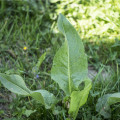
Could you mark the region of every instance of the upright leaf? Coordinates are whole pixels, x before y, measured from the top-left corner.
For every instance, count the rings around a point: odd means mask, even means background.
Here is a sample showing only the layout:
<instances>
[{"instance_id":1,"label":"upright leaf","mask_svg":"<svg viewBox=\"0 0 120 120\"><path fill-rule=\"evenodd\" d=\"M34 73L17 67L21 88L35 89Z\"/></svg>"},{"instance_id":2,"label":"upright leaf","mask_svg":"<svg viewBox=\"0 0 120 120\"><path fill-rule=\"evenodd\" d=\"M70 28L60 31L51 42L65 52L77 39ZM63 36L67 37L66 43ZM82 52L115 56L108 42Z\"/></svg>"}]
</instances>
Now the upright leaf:
<instances>
[{"instance_id":1,"label":"upright leaf","mask_svg":"<svg viewBox=\"0 0 120 120\"><path fill-rule=\"evenodd\" d=\"M58 29L63 33L65 37L65 41L61 47L56 54L53 61L53 64L51 72L51 78L58 83L61 89L68 95L70 95L71 94L73 90L77 89L80 83L86 78L87 74L87 59L86 55L84 51L84 47L82 42L78 34L75 29L65 17L61 14L60 13L58 20Z\"/></svg>"},{"instance_id":2,"label":"upright leaf","mask_svg":"<svg viewBox=\"0 0 120 120\"><path fill-rule=\"evenodd\" d=\"M91 81L90 79L86 79L85 82L85 86L83 90L79 91L73 91L71 95L71 99L70 104L69 114L71 114L71 116L75 119L77 115L79 108L86 103L88 96L90 90L92 86Z\"/></svg>"},{"instance_id":3,"label":"upright leaf","mask_svg":"<svg viewBox=\"0 0 120 120\"><path fill-rule=\"evenodd\" d=\"M46 54L46 51L45 53L41 55L36 65L33 67L32 72L35 76L37 74L42 63L45 58Z\"/></svg>"}]
</instances>

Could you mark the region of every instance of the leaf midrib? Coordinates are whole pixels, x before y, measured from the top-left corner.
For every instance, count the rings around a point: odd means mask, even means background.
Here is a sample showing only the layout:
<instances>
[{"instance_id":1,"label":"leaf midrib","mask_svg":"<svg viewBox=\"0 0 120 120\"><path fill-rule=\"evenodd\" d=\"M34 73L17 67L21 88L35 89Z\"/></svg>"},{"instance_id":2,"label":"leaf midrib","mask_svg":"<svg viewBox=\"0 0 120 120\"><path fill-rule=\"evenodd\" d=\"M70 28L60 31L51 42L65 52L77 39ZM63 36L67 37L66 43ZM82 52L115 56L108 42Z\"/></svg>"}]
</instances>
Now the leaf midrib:
<instances>
[{"instance_id":1,"label":"leaf midrib","mask_svg":"<svg viewBox=\"0 0 120 120\"><path fill-rule=\"evenodd\" d=\"M30 94L30 93L20 86L11 81L7 79L2 75L3 78L10 82L24 91L28 94ZM11 77L7 75L9 77L10 77L11 80Z\"/></svg>"},{"instance_id":2,"label":"leaf midrib","mask_svg":"<svg viewBox=\"0 0 120 120\"><path fill-rule=\"evenodd\" d=\"M68 52L68 75L69 87L69 91L71 95L71 75L70 66L70 62L69 49L68 39L67 38L66 33L64 26L63 19L62 21L62 26L65 34L64 34L66 39L67 39L67 44Z\"/></svg>"}]
</instances>

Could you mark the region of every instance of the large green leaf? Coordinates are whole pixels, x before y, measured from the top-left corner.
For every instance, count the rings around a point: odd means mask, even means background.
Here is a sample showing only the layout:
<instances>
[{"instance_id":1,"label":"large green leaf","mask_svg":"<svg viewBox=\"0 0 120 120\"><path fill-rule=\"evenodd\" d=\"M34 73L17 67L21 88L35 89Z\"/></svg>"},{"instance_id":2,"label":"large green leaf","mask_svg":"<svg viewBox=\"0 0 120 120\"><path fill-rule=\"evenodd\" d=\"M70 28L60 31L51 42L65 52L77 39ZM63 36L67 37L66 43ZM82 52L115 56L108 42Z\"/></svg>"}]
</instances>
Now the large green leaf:
<instances>
[{"instance_id":1,"label":"large green leaf","mask_svg":"<svg viewBox=\"0 0 120 120\"><path fill-rule=\"evenodd\" d=\"M69 112L74 119L76 118L79 108L86 103L88 96L90 90L92 86L91 80L90 79L86 79L85 82L85 86L83 90L79 91L73 91L71 95L71 99Z\"/></svg>"},{"instance_id":2,"label":"large green leaf","mask_svg":"<svg viewBox=\"0 0 120 120\"><path fill-rule=\"evenodd\" d=\"M61 89L68 95L70 95L72 92L73 91L78 88L79 84L86 78L87 74L87 59L86 55L84 51L84 47L82 42L78 34L75 29L65 17L61 14L60 13L58 20L58 29L63 33L65 37L65 41L61 47L56 54L53 61L53 64L51 72L51 78L58 83Z\"/></svg>"},{"instance_id":3,"label":"large green leaf","mask_svg":"<svg viewBox=\"0 0 120 120\"><path fill-rule=\"evenodd\" d=\"M56 102L57 101L54 95L53 94L48 92L49 91L43 90L39 90L33 91L29 90L25 84L24 80L18 75L8 75L1 73L0 74L0 80L3 85L9 90L12 92L13 92L17 94L28 96L31 96L32 97L41 103L41 104L45 105L45 106L47 109L52 107Z\"/></svg>"}]
</instances>

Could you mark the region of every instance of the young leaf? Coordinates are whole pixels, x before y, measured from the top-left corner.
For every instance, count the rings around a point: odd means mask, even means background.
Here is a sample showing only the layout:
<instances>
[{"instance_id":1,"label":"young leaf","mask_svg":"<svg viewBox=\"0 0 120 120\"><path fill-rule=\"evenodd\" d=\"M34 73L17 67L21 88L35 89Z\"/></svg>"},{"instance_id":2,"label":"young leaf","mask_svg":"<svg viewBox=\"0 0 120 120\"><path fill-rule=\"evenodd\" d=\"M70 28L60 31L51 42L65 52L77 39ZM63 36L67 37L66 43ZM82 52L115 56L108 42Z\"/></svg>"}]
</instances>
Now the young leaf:
<instances>
[{"instance_id":1,"label":"young leaf","mask_svg":"<svg viewBox=\"0 0 120 120\"><path fill-rule=\"evenodd\" d=\"M33 113L37 111L35 110L27 110L27 108L23 114L28 117Z\"/></svg>"},{"instance_id":2,"label":"young leaf","mask_svg":"<svg viewBox=\"0 0 120 120\"><path fill-rule=\"evenodd\" d=\"M61 89L68 95L70 95L74 90L78 89L79 84L83 81L84 81L87 75L87 59L86 55L84 51L84 47L82 42L78 34L75 29L67 19L61 14L60 13L58 20L58 29L63 33L65 37L65 41L61 47L56 54L53 61L53 64L51 72L51 78L58 83Z\"/></svg>"},{"instance_id":3,"label":"young leaf","mask_svg":"<svg viewBox=\"0 0 120 120\"><path fill-rule=\"evenodd\" d=\"M46 54L46 51L45 53L41 55L36 65L33 67L32 72L35 76L37 74L42 63L45 58Z\"/></svg>"},{"instance_id":4,"label":"young leaf","mask_svg":"<svg viewBox=\"0 0 120 120\"><path fill-rule=\"evenodd\" d=\"M86 79L85 82L85 86L83 90L79 91L73 91L71 95L71 99L69 113L70 114L72 115L74 119L76 118L79 108L86 103L88 96L90 90L92 86L91 80L90 79Z\"/></svg>"},{"instance_id":5,"label":"young leaf","mask_svg":"<svg viewBox=\"0 0 120 120\"><path fill-rule=\"evenodd\" d=\"M48 109L52 107L56 102L57 101L54 95L53 94L48 92L49 91L43 90L39 90L33 91L29 90L25 84L24 80L18 75L8 75L1 73L0 74L0 80L3 85L9 90L14 93L27 96L31 96L32 97L38 101L42 104L45 105L46 108Z\"/></svg>"}]
</instances>

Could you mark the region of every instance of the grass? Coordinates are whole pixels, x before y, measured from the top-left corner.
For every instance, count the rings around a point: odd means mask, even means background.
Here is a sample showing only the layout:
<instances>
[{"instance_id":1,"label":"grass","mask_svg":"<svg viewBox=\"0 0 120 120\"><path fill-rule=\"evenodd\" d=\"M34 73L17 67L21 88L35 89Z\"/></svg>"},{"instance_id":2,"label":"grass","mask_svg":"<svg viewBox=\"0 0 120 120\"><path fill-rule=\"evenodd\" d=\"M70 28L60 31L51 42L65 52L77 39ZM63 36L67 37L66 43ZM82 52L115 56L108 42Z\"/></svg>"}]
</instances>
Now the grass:
<instances>
[{"instance_id":1,"label":"grass","mask_svg":"<svg viewBox=\"0 0 120 120\"><path fill-rule=\"evenodd\" d=\"M42 2L42 7L38 8L33 8L28 5L30 9L22 9L22 5L17 2L11 1L14 3L12 11L6 12L6 11L11 8L11 3L6 2L1 4L2 13L0 13L3 18L1 18L0 27L1 28L0 33L0 72L5 72L8 74L14 74L12 73L18 74L24 77L25 81L29 87L33 90L39 88L46 89L50 91L56 95L63 96L63 92L59 91L58 85L51 80L50 75L50 71L52 64L52 60L55 53L60 46L63 40L63 36L60 35L56 29L56 19L57 13L53 10L58 8L56 8L56 3ZM96 110L96 105L98 98L104 95L104 94L118 92L120 91L120 73L119 67L120 63L119 52L119 44L120 46L119 38L114 37L115 41L114 43L110 43L106 42L106 43L101 42L97 43L91 42L92 37L91 39L89 35L88 41L84 41L86 52L88 56L89 65L93 67L98 73L93 80L93 86L91 90L88 98L88 102L80 109L77 119L86 120L104 120L104 117L99 114ZM66 119L67 115L66 111L61 103L59 105L56 109L53 114L51 110L47 110L42 106L34 101L30 98L24 98L24 97L12 94L5 89L0 83L0 104L1 108L0 113L0 119L11 120L25 119L30 120L61 120ZM36 78L32 73L32 69L35 65L40 57L44 52L47 52L47 56L43 62L38 73L40 78ZM119 110L120 112L120 104L116 104L111 106L112 117L110 118L113 120L120 120ZM107 71L109 75L105 80L102 76L102 73ZM100 37L95 35L94 39L103 39ZM119 34L119 32L117 33L117 29L114 33ZM68 10L70 14L74 13ZM67 16L68 12L65 12L66 16ZM23 47L27 47L26 51ZM83 40L87 38L83 37ZM77 20L79 18L74 18ZM107 35L105 39L109 37L107 37ZM59 6L58 9L59 12ZM55 18L52 17L55 16ZM26 102L23 101L26 100Z\"/></svg>"}]
</instances>

